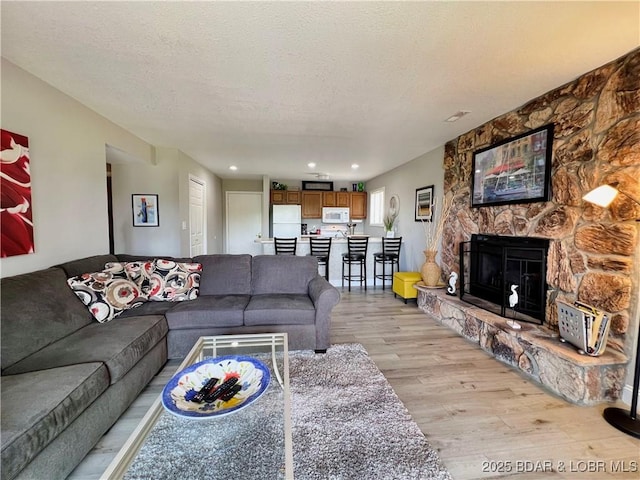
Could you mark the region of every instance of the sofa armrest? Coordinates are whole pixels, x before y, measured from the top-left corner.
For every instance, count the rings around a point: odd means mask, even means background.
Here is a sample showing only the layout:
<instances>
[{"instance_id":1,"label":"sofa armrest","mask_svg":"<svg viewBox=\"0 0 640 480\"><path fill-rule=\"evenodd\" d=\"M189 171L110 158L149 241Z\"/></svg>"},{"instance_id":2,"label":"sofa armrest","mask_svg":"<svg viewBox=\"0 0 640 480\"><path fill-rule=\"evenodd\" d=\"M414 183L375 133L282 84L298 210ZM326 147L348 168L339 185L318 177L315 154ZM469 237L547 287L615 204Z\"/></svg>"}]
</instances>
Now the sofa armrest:
<instances>
[{"instance_id":1,"label":"sofa armrest","mask_svg":"<svg viewBox=\"0 0 640 480\"><path fill-rule=\"evenodd\" d=\"M316 350L326 350L330 345L330 327L331 311L340 302L340 294L337 288L332 285L323 277L319 275L309 282L308 291L310 297L314 304L316 311L315 321L316 337Z\"/></svg>"}]
</instances>

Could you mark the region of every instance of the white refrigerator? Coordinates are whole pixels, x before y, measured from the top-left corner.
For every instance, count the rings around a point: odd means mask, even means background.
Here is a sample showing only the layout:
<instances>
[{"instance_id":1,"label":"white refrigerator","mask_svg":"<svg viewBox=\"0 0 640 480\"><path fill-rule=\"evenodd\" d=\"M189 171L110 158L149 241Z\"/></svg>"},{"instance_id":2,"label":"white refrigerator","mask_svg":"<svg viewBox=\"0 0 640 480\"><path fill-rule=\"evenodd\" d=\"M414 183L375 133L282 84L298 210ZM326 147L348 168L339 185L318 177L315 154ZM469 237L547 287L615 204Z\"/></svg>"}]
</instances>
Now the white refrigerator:
<instances>
[{"instance_id":1,"label":"white refrigerator","mask_svg":"<svg viewBox=\"0 0 640 480\"><path fill-rule=\"evenodd\" d=\"M274 237L286 237L290 238L295 237L300 237L301 233L301 205L272 205L271 218L272 229L271 236Z\"/></svg>"}]
</instances>

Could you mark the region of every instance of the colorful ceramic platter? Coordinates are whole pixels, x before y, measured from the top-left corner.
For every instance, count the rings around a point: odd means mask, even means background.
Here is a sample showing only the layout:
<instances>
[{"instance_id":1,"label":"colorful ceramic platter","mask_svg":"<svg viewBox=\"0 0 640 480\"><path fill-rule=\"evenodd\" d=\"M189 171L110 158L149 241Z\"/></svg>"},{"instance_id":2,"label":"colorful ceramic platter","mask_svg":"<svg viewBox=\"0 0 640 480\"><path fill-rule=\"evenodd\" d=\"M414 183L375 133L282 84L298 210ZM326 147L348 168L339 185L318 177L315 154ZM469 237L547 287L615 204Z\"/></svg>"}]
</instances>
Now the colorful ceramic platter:
<instances>
[{"instance_id":1,"label":"colorful ceramic platter","mask_svg":"<svg viewBox=\"0 0 640 480\"><path fill-rule=\"evenodd\" d=\"M205 419L214 418L236 412L250 404L260 397L266 390L270 382L270 373L268 367L260 361L252 357L246 356L231 355L207 359L192 365L177 373L168 383L163 390L162 397L163 406L171 413L180 417L194 419ZM219 384L233 377L237 377L242 389L230 401L217 400L211 403L198 403L191 400L194 396L211 377L220 379Z\"/></svg>"}]
</instances>

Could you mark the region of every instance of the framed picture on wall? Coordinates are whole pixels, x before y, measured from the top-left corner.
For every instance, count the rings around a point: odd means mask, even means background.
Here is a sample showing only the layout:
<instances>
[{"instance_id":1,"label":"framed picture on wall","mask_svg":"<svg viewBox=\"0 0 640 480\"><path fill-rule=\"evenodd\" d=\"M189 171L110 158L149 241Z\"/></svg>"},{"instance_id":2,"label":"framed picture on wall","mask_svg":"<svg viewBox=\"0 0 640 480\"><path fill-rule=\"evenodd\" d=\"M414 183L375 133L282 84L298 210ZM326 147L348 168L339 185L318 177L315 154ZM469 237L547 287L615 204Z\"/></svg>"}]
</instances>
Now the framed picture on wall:
<instances>
[{"instance_id":1,"label":"framed picture on wall","mask_svg":"<svg viewBox=\"0 0 640 480\"><path fill-rule=\"evenodd\" d=\"M433 217L434 185L428 186L416 189L415 200L415 221L432 221Z\"/></svg>"},{"instance_id":2,"label":"framed picture on wall","mask_svg":"<svg viewBox=\"0 0 640 480\"><path fill-rule=\"evenodd\" d=\"M477 207L518 203L527 203L548 201L550 197L550 179L552 156L553 123L500 142L487 148L474 152L472 167L472 207Z\"/></svg>"},{"instance_id":3,"label":"framed picture on wall","mask_svg":"<svg viewBox=\"0 0 640 480\"><path fill-rule=\"evenodd\" d=\"M133 227L159 227L158 195L157 194L132 194L132 205Z\"/></svg>"}]
</instances>

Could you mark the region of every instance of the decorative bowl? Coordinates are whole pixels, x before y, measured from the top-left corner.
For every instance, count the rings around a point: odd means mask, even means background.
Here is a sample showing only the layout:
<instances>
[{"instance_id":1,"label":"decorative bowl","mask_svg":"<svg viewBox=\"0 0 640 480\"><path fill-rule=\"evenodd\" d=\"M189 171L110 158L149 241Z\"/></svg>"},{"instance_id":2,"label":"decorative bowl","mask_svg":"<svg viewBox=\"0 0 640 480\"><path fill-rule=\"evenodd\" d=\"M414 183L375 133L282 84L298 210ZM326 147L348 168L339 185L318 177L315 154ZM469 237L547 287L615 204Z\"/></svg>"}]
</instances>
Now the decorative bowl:
<instances>
[{"instance_id":1,"label":"decorative bowl","mask_svg":"<svg viewBox=\"0 0 640 480\"><path fill-rule=\"evenodd\" d=\"M193 419L206 419L218 417L236 412L247 406L259 398L266 390L270 382L270 373L268 367L257 359L247 356L231 355L207 359L192 365L175 374L164 388L162 395L162 404L167 411L179 417ZM238 383L242 388L233 398L226 402L220 399L210 403L190 401L211 377L220 379L219 384L233 377L238 377Z\"/></svg>"}]
</instances>

